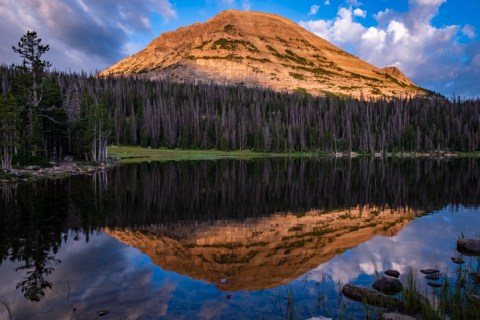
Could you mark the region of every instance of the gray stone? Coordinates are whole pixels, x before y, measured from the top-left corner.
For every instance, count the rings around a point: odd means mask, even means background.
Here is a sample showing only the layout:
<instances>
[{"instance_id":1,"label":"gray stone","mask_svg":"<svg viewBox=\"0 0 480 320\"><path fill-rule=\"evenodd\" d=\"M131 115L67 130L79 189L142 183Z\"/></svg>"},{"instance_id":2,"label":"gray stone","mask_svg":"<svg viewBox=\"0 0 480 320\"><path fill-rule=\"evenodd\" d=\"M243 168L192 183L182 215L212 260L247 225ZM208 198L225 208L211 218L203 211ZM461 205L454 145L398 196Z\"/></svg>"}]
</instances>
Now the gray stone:
<instances>
[{"instance_id":1,"label":"gray stone","mask_svg":"<svg viewBox=\"0 0 480 320\"><path fill-rule=\"evenodd\" d=\"M466 255L480 256L480 240L474 239L459 239L461 240L457 240L457 251L458 251Z\"/></svg>"},{"instance_id":2,"label":"gray stone","mask_svg":"<svg viewBox=\"0 0 480 320\"><path fill-rule=\"evenodd\" d=\"M382 308L389 308L393 310L399 311L403 311L405 308L405 304L401 301L397 299L392 297L386 296L371 289L357 286L350 284L345 284L342 289L342 294L349 299L357 301Z\"/></svg>"},{"instance_id":3,"label":"gray stone","mask_svg":"<svg viewBox=\"0 0 480 320\"><path fill-rule=\"evenodd\" d=\"M393 295L398 293L402 291L403 290L403 286L401 282L397 279L383 276L382 277L378 279L373 283L372 287L378 291L385 294L389 295Z\"/></svg>"},{"instance_id":4,"label":"gray stone","mask_svg":"<svg viewBox=\"0 0 480 320\"><path fill-rule=\"evenodd\" d=\"M435 281L440 279L440 274L436 273L432 274L428 274L424 277L428 280L433 280Z\"/></svg>"}]
</instances>

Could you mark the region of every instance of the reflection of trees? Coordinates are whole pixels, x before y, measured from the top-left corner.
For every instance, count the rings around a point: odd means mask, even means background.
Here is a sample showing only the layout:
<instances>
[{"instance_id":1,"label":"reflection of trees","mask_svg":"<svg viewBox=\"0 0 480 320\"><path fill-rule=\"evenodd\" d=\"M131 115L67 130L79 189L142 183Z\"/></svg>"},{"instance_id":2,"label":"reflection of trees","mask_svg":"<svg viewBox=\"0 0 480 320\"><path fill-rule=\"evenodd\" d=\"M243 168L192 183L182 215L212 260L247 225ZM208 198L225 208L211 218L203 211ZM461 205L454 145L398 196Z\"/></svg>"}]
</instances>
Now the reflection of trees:
<instances>
[{"instance_id":1,"label":"reflection of trees","mask_svg":"<svg viewBox=\"0 0 480 320\"><path fill-rule=\"evenodd\" d=\"M98 173L93 176L74 177L67 179L18 184L15 188L2 187L0 202L0 261L10 260L19 264L16 270L25 272L25 278L18 284L27 299L37 302L52 285L48 280L58 262L55 256L68 232L73 229L73 239L79 239L79 232L83 233L87 242L89 233L101 227L131 227L185 220L240 219L265 215L275 212L300 212L316 208L324 210L362 206L401 208L407 207L424 211L432 211L450 203L472 205L480 205L480 186L478 182L480 170L480 161L473 159L436 160L432 159L403 160L399 159L267 159L243 161L209 161L149 163L123 166L105 173Z\"/></svg>"},{"instance_id":2,"label":"reflection of trees","mask_svg":"<svg viewBox=\"0 0 480 320\"><path fill-rule=\"evenodd\" d=\"M267 159L248 161L224 161L147 163L122 167L112 172L111 211L107 218L109 226L126 226L184 220L234 219L286 211L302 211L314 208L326 210L359 206L371 206L397 208L408 207L424 211L436 210L449 203L478 204L480 192L477 181L480 161L469 159L460 159L439 161L432 159L392 159L388 160L374 159Z\"/></svg>"},{"instance_id":3,"label":"reflection of trees","mask_svg":"<svg viewBox=\"0 0 480 320\"><path fill-rule=\"evenodd\" d=\"M47 288L51 288L52 284L47 278L54 270L53 266L61 262L54 257L61 245L63 236L68 229L65 222L67 216L68 202L62 191L64 185L64 181L51 181L34 184L21 184L17 186L15 201L0 201L1 212L0 217L0 261L9 260L17 263L16 271L21 271L25 273L24 279L17 284L17 289L20 288L25 297L31 301L39 301Z\"/></svg>"}]
</instances>

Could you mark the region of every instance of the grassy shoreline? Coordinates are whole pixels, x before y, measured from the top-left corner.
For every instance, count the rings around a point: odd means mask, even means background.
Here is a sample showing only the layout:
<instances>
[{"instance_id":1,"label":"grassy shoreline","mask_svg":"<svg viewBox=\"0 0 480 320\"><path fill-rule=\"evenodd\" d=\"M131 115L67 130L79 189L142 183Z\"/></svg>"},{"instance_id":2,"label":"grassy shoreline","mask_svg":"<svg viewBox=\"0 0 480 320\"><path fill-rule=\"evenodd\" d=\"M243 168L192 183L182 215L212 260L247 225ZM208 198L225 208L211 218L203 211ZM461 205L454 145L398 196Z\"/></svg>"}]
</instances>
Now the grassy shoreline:
<instances>
[{"instance_id":1,"label":"grassy shoreline","mask_svg":"<svg viewBox=\"0 0 480 320\"><path fill-rule=\"evenodd\" d=\"M210 149L169 149L163 148L155 149L136 146L108 146L108 152L109 156L117 159L122 163L127 163L147 161L164 161L187 160L208 160L231 159L246 159L244 160L259 158L304 158L325 157L342 158L371 157L380 158L384 157L405 158L480 158L480 152L469 153L451 152L421 153L412 152L390 153L380 154L382 153L373 153L339 152L335 153L319 152L294 152L288 153L266 152L262 152L247 150L240 150L226 151Z\"/></svg>"},{"instance_id":2,"label":"grassy shoreline","mask_svg":"<svg viewBox=\"0 0 480 320\"><path fill-rule=\"evenodd\" d=\"M260 158L283 157L305 158L306 157L322 157L328 155L325 153L302 152L282 153L259 152L248 150L244 150L226 151L209 149L211 150L177 149L166 149L162 148L158 149L152 149L134 146L108 146L108 156L120 159L121 163L148 161L160 161L183 160L208 160L231 159L249 159Z\"/></svg>"}]
</instances>

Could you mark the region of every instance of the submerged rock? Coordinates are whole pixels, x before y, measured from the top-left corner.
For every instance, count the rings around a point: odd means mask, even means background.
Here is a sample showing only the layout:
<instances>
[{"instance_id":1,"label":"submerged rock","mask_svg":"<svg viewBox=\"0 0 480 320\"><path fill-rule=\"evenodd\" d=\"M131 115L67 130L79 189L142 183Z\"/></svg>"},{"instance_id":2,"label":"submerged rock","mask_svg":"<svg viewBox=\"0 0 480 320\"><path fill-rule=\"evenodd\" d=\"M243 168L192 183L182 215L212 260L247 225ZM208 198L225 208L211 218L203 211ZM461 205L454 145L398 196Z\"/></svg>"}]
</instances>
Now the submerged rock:
<instances>
[{"instance_id":1,"label":"submerged rock","mask_svg":"<svg viewBox=\"0 0 480 320\"><path fill-rule=\"evenodd\" d=\"M400 272L396 270L387 270L383 273L385 273L385 275L396 278L399 278L400 274Z\"/></svg>"},{"instance_id":2,"label":"submerged rock","mask_svg":"<svg viewBox=\"0 0 480 320\"><path fill-rule=\"evenodd\" d=\"M474 239L460 239L458 240L457 241L457 251L458 251L464 254L469 255L480 256L480 240Z\"/></svg>"},{"instance_id":3,"label":"submerged rock","mask_svg":"<svg viewBox=\"0 0 480 320\"><path fill-rule=\"evenodd\" d=\"M429 275L427 274L436 274L440 273L440 271L436 269L424 269L420 270L421 273Z\"/></svg>"},{"instance_id":4,"label":"submerged rock","mask_svg":"<svg viewBox=\"0 0 480 320\"><path fill-rule=\"evenodd\" d=\"M402 291L403 290L403 286L401 282L397 279L383 276L382 277L378 279L373 283L372 287L378 291L385 294L392 295L396 294Z\"/></svg>"},{"instance_id":5,"label":"submerged rock","mask_svg":"<svg viewBox=\"0 0 480 320\"><path fill-rule=\"evenodd\" d=\"M386 296L371 289L363 287L359 287L351 284L345 284L342 289L342 294L349 299L356 301L383 308L389 308L394 310L401 311L405 309L405 304L401 301L397 299L392 297Z\"/></svg>"},{"instance_id":6,"label":"submerged rock","mask_svg":"<svg viewBox=\"0 0 480 320\"><path fill-rule=\"evenodd\" d=\"M424 277L428 280L433 280L435 281L440 279L440 275L439 273L435 273L433 274L428 274Z\"/></svg>"}]
</instances>

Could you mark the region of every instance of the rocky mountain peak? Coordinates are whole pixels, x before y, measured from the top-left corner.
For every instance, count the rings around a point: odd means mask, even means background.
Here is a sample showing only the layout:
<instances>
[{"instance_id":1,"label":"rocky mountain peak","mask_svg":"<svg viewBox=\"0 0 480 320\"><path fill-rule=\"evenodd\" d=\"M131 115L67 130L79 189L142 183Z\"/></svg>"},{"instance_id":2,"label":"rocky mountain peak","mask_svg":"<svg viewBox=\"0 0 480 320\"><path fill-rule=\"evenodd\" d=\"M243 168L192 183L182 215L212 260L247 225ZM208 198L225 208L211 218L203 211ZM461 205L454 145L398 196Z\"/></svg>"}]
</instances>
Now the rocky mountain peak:
<instances>
[{"instance_id":1,"label":"rocky mountain peak","mask_svg":"<svg viewBox=\"0 0 480 320\"><path fill-rule=\"evenodd\" d=\"M369 98L421 95L425 91L415 86L401 71L394 67L380 69L344 51L325 40L311 33L292 21L277 15L258 12L229 10L222 12L203 23L196 23L161 35L155 39L143 50L117 63L101 72L100 76L127 74L155 79L171 79L177 81L189 81L257 87L263 87L279 91L294 91L316 95L338 95Z\"/></svg>"}]
</instances>

